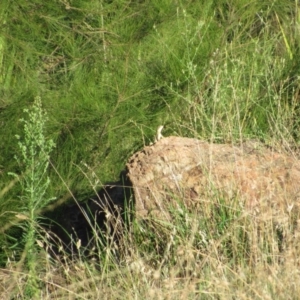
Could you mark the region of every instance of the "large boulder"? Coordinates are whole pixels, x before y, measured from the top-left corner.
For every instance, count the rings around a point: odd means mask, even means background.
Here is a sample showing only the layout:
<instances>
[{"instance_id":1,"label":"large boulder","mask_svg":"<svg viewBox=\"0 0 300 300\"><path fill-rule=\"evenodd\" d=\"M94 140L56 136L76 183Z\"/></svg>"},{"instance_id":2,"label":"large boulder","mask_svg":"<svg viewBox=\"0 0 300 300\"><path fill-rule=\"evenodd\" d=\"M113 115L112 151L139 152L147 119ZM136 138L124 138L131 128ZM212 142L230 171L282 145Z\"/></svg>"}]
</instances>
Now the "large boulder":
<instances>
[{"instance_id":1,"label":"large boulder","mask_svg":"<svg viewBox=\"0 0 300 300\"><path fill-rule=\"evenodd\" d=\"M202 209L212 206L221 199L223 205L236 208L264 220L276 217L276 221L282 224L282 220L292 211L299 212L300 194L300 164L298 159L291 153L275 151L257 142L248 142L238 146L227 144L215 144L190 138L176 137L164 138L134 154L128 161L125 170L121 172L119 181L108 183L96 193L82 202L63 205L51 212L54 220L49 228L53 235L53 239L62 243L67 251L72 252L78 245L79 239L83 248L93 249L95 242L95 227L100 236L104 234L118 243L126 226L130 222L133 203L136 218L142 220L152 218L165 221L171 219L173 209L181 211L183 207L200 213Z\"/></svg>"},{"instance_id":2,"label":"large boulder","mask_svg":"<svg viewBox=\"0 0 300 300\"><path fill-rule=\"evenodd\" d=\"M249 142L237 146L229 144L215 144L195 139L171 136L160 140L154 144L146 147L132 156L126 166L126 171L132 185L135 199L136 217L141 218L152 216L159 218L168 219L170 209L179 208L183 205L189 208L196 208L200 206L206 201L213 201L217 196L229 202L237 198L243 210L256 214L269 207L273 214L287 211L298 205L300 194L300 162L292 153L280 152L275 151L257 142Z\"/></svg>"}]
</instances>

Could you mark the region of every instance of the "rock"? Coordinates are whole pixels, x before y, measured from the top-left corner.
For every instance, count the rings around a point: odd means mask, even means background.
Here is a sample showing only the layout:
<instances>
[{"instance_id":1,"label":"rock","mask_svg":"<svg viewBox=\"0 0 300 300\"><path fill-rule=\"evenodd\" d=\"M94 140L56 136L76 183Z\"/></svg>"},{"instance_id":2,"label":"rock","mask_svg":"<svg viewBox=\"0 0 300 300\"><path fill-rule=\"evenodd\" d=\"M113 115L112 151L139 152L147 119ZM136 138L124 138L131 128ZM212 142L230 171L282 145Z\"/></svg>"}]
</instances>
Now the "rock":
<instances>
[{"instance_id":1,"label":"rock","mask_svg":"<svg viewBox=\"0 0 300 300\"><path fill-rule=\"evenodd\" d=\"M275 151L259 143L253 142L244 143L239 146L224 144L214 144L190 138L174 137L161 138L154 144L146 147L132 156L128 161L125 171L121 172L119 181L107 184L93 196L82 202L59 207L59 213L54 210L55 221L51 224L50 229L67 251L73 253L77 246L80 238L82 248L89 250L95 246L95 227L99 236L104 234L118 243L119 236L123 235L125 220L131 220L126 211L132 212L131 207L132 201L136 218L142 220L149 218L164 220L170 220L171 216L170 211L174 209L182 210L182 206L201 214L201 209L222 199L222 203L231 207L233 203L238 203L241 210L254 216L261 216L261 221L275 216L277 220L285 218L292 210L299 211L300 187L300 164L298 159L293 155L284 151Z\"/></svg>"},{"instance_id":2,"label":"rock","mask_svg":"<svg viewBox=\"0 0 300 300\"><path fill-rule=\"evenodd\" d=\"M127 175L132 184L135 200L136 217L141 218L151 216L162 219L169 219L170 208L179 208L182 204L189 208L196 208L206 201L212 201L218 197L223 197L228 203L237 198L242 208L251 213L258 213L266 208L271 208L273 214L283 211L287 211L293 207L298 206L300 195L300 162L294 155L284 152L277 152L258 143L247 143L237 146L226 144L214 144L195 139L171 136L160 140L154 144L146 147L132 156L126 166Z\"/></svg>"}]
</instances>

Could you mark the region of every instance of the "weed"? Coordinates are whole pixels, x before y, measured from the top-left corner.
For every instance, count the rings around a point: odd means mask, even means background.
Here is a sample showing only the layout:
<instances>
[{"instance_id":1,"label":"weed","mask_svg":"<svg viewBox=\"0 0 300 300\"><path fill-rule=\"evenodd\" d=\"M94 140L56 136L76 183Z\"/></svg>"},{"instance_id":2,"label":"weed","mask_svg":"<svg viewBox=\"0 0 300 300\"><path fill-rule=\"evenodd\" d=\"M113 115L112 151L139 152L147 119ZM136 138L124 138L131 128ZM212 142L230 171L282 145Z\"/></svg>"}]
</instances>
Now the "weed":
<instances>
[{"instance_id":1,"label":"weed","mask_svg":"<svg viewBox=\"0 0 300 300\"><path fill-rule=\"evenodd\" d=\"M20 209L16 217L24 220L24 224L21 225L23 230L23 241L25 245L22 260L24 260L29 270L25 294L29 297L37 297L39 289L38 285L37 264L38 249L37 240L39 239L38 232L38 222L39 216L37 212L49 204L55 198L47 198L46 194L50 181L47 172L49 161L49 155L54 146L53 140L46 140L44 129L45 131L46 113L43 111L40 97L36 97L31 109L24 110L28 117L20 120L24 125L24 137L17 136L20 155L15 157L19 164L24 170L20 176L15 173L10 173L19 180L22 190L22 194L19 198Z\"/></svg>"}]
</instances>

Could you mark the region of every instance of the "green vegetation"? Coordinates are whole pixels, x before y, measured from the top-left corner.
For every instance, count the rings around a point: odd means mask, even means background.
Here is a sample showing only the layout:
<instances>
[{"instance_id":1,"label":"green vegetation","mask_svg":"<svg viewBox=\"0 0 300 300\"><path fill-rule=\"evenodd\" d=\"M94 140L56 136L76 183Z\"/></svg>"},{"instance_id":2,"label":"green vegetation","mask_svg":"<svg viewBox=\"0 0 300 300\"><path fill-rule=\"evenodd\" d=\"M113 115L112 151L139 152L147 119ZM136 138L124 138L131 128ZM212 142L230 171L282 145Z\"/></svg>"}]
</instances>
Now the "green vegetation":
<instances>
[{"instance_id":1,"label":"green vegetation","mask_svg":"<svg viewBox=\"0 0 300 300\"><path fill-rule=\"evenodd\" d=\"M236 206L224 208L223 200L217 198L212 201L218 209L204 206L201 222L195 212L174 212L174 223L164 229L135 223L134 230L124 237L124 248L131 248L120 265L108 254L102 259L104 267L100 270L83 261L62 265L57 269L39 254L39 271L29 256L21 265L23 249L18 236L22 233L24 245L36 251L41 251L35 243L39 213L55 195L61 201L72 191L80 195L116 178L130 155L152 140L158 125L165 124L164 135L176 135L200 138L216 142L234 142L251 138L259 139L267 144L279 144L294 150L299 142L299 71L300 12L297 0L246 1L242 0L175 1L165 0L124 1L72 0L52 1L1 0L0 11L0 264L6 267L3 277L13 275L18 283L5 287L6 293L25 298L29 295L27 282L32 283L31 297L64 299L68 293L79 299L118 298L180 298L227 299L231 298L264 299L296 299L300 293L297 284L299 277L295 261L297 245L297 215L288 219L285 227L274 230L272 220L261 223L239 213ZM21 151L22 159L18 161L13 158L21 152L16 135L25 143L28 135L20 119L25 118L24 109L31 110L39 94L49 120L28 120L35 130L42 129L43 144L39 145L41 170ZM283 247L289 251L282 258L279 249ZM21 220L15 216L30 216L29 220ZM31 166L32 176L26 181L28 171ZM51 139L57 146L51 150ZM17 174L19 181L8 173ZM47 170L48 154L51 162ZM28 190L36 191L30 196ZM45 180L37 183L42 176Z\"/></svg>"},{"instance_id":2,"label":"green vegetation","mask_svg":"<svg viewBox=\"0 0 300 300\"><path fill-rule=\"evenodd\" d=\"M36 280L37 276L36 272L37 268L37 263L36 258L38 254L35 244L38 237L37 233L38 229L37 223L38 219L38 211L48 205L53 199L49 199L45 197L50 181L46 174L49 163L49 155L54 145L52 140L46 141L44 135L45 122L47 119L45 114L42 110L40 97L36 97L32 111L24 110L28 115L28 120L21 120L24 124L24 140L19 136L15 136L19 140L18 144L21 154L21 158L15 157L19 165L26 167L21 177L14 173L12 175L17 178L20 183L23 194L19 199L19 203L20 211L26 213L15 215L18 219L25 220L25 225L20 226L24 231L23 235L25 245L24 250L24 255L21 260L25 260L29 270L27 295L38 297L38 285Z\"/></svg>"}]
</instances>

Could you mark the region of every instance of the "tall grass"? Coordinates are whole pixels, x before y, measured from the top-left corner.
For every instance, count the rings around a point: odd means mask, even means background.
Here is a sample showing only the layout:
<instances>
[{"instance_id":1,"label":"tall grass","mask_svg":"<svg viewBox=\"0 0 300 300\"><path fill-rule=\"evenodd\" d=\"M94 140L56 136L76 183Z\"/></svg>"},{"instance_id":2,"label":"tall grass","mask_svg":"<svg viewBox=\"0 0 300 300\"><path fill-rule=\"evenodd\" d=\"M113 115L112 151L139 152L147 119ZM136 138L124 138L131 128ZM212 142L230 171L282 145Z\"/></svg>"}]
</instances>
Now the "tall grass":
<instances>
[{"instance_id":1,"label":"tall grass","mask_svg":"<svg viewBox=\"0 0 300 300\"><path fill-rule=\"evenodd\" d=\"M25 186L21 187L6 173L13 172L19 175L27 163L19 164L12 158L19 148L14 136L22 131L23 123L18 121L36 94L43 94L43 106L49 117L45 140L54 140L57 146L51 153L52 168L47 175L52 180L42 199L50 199L54 194L61 198L71 191L83 193L93 188L81 168L84 163L95 174L99 188L105 182L116 178L130 155L152 140L158 125L165 125L164 135L179 135L230 143L246 139L258 139L268 144L280 144L294 151L299 142L299 6L297 1L167 1L88 1L46 2L21 0L16 4L5 0L1 2L0 55L1 68L0 107L0 179L0 196L1 262L6 262L16 243L14 231L9 237L2 231L9 228L16 215L26 217L27 233L38 215L25 215L18 198L20 194L26 195ZM283 216L284 226L280 227L276 220L264 220L245 215L232 202L228 207L220 196L208 203L203 203L202 220L196 212L174 212L174 223L159 227L141 222L124 239L124 248L130 250L122 262L117 265L110 255L105 262L108 267L98 271L84 261L64 264L59 267L44 263L40 275L44 275L44 298L51 297L63 298L70 294L83 298L163 298L217 298L292 299L298 296L297 248L298 244L297 213ZM26 239L35 241L34 234ZM34 185L37 190L46 185ZM290 296L284 292L289 287ZM16 278L23 278L19 272ZM20 283L20 291L25 287Z\"/></svg>"}]
</instances>

